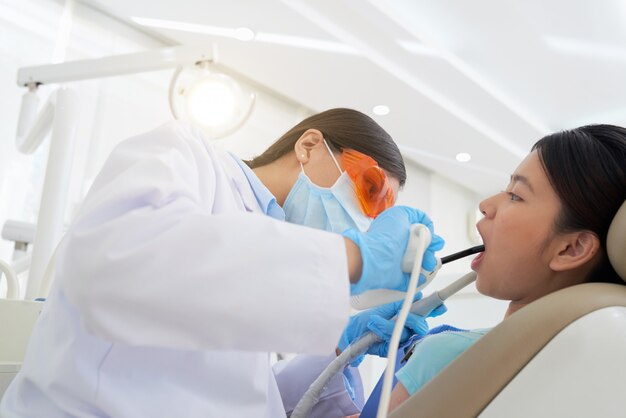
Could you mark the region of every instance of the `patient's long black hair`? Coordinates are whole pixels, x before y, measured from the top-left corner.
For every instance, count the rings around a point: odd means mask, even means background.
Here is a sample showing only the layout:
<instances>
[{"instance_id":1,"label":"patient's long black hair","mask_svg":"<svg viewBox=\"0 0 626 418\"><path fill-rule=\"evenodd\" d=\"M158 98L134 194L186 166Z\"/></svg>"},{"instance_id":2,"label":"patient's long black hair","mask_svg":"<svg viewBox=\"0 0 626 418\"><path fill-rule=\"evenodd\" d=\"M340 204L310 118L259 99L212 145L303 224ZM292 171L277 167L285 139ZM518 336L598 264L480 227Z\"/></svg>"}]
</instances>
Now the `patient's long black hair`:
<instances>
[{"instance_id":1,"label":"patient's long black hair","mask_svg":"<svg viewBox=\"0 0 626 418\"><path fill-rule=\"evenodd\" d=\"M586 280L592 282L607 282L625 284L611 266L606 253L606 239L610 224L617 211L626 199L626 128L610 125L590 125L552 134L541 139L533 146L533 150L537 150L542 164L553 187L560 199L562 208L553 227L558 234L580 230L587 230L596 234L600 240L603 253L600 262Z\"/></svg>"}]
</instances>

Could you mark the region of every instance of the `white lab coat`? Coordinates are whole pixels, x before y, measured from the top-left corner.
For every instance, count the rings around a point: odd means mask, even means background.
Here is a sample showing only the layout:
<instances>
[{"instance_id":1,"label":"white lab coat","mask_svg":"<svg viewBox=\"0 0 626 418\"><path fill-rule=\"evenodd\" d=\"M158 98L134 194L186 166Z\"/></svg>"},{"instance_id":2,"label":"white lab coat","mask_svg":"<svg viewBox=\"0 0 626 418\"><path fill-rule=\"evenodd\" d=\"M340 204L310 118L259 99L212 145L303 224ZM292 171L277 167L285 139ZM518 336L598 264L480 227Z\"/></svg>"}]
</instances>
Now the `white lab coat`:
<instances>
[{"instance_id":1,"label":"white lab coat","mask_svg":"<svg viewBox=\"0 0 626 418\"><path fill-rule=\"evenodd\" d=\"M285 413L267 354L272 351L327 354L333 351L349 315L349 286L344 242L340 236L275 220L262 212L242 170L232 156L211 147L193 127L172 122L156 130L124 141L115 149L95 181L58 251L55 285L32 337L22 370L8 390L0 410L2 416L63 417L283 417Z\"/></svg>"}]
</instances>

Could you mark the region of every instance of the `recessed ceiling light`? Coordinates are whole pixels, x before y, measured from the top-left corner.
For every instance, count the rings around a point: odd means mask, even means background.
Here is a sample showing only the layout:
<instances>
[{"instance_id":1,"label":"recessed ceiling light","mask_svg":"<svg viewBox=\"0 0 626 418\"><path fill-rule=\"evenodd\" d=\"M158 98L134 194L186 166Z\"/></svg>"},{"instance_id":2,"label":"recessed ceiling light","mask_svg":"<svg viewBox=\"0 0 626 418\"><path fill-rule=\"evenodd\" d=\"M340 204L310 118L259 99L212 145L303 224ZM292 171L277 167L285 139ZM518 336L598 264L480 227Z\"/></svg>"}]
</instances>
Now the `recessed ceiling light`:
<instances>
[{"instance_id":1,"label":"recessed ceiling light","mask_svg":"<svg viewBox=\"0 0 626 418\"><path fill-rule=\"evenodd\" d=\"M461 152L463 153L458 153L456 156L456 160L460 162L467 162L471 160L471 155L468 153L467 153Z\"/></svg>"},{"instance_id":2,"label":"recessed ceiling light","mask_svg":"<svg viewBox=\"0 0 626 418\"><path fill-rule=\"evenodd\" d=\"M385 115L389 114L390 110L390 109L388 106L384 105L376 105L378 106L374 106L373 111L374 114L382 116Z\"/></svg>"},{"instance_id":3,"label":"recessed ceiling light","mask_svg":"<svg viewBox=\"0 0 626 418\"><path fill-rule=\"evenodd\" d=\"M255 35L255 34L250 28L244 27L240 27L235 30L235 37L240 40L243 41L250 41L254 39Z\"/></svg>"}]
</instances>

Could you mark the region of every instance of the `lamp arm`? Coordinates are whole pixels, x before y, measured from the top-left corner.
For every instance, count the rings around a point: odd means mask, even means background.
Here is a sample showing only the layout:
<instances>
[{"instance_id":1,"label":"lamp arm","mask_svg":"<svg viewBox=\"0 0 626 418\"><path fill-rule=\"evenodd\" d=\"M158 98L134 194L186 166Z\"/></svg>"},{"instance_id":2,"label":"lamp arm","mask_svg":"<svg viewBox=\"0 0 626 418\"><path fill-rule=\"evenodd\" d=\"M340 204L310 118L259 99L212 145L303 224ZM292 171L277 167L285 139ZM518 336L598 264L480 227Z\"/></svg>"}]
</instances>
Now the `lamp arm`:
<instances>
[{"instance_id":1,"label":"lamp arm","mask_svg":"<svg viewBox=\"0 0 626 418\"><path fill-rule=\"evenodd\" d=\"M37 88L30 89L22 97L22 102L19 115L16 141L16 145L19 151L25 154L31 154L37 149L51 129L53 123L55 112L57 94L56 90L52 92L44 104L41 110L37 114L39 100L37 94Z\"/></svg>"}]
</instances>

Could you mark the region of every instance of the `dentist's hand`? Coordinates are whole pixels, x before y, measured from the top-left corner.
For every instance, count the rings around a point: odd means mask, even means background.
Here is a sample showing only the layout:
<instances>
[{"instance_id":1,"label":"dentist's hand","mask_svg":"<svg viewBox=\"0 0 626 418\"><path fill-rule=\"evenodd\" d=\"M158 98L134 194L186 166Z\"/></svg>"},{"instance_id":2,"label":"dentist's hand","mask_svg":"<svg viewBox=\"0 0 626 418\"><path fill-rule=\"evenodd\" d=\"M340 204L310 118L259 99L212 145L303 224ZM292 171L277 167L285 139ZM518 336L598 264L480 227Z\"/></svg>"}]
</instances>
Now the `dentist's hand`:
<instances>
[{"instance_id":1,"label":"dentist's hand","mask_svg":"<svg viewBox=\"0 0 626 418\"><path fill-rule=\"evenodd\" d=\"M405 291L410 277L410 273L404 273L401 268L403 256L407 248L411 224L419 223L428 227L432 236L431 242L424 255L422 268L431 272L436 266L435 251L441 250L444 245L444 240L434 233L434 227L432 222L425 213L419 210L404 206L397 206L386 210L373 220L368 231L364 234L354 227L344 232L343 236L356 244L360 251L361 263L358 263L358 256L353 255L355 250L347 241L346 246L348 254L349 270L353 273L361 267L360 274L351 274L351 294L356 295L365 291L382 288ZM359 279L354 281L355 277Z\"/></svg>"},{"instance_id":2,"label":"dentist's hand","mask_svg":"<svg viewBox=\"0 0 626 418\"><path fill-rule=\"evenodd\" d=\"M368 350L367 354L377 355L381 357L387 357L389 345L389 341L391 337L395 323L391 318L397 315L402 306L403 301L398 301L367 310L351 317L349 322L340 339L338 346L339 350L343 351L348 346L358 340L365 334L371 332L377 335L381 341L372 345ZM410 337L416 334L421 335L425 335L428 331L428 325L424 317L409 312L401 337L400 344L404 344ZM440 315L448 311L444 304L429 313L428 317L434 317ZM356 367L362 361L363 355L352 362L351 366ZM417 294L414 300L421 299L421 294Z\"/></svg>"}]
</instances>

